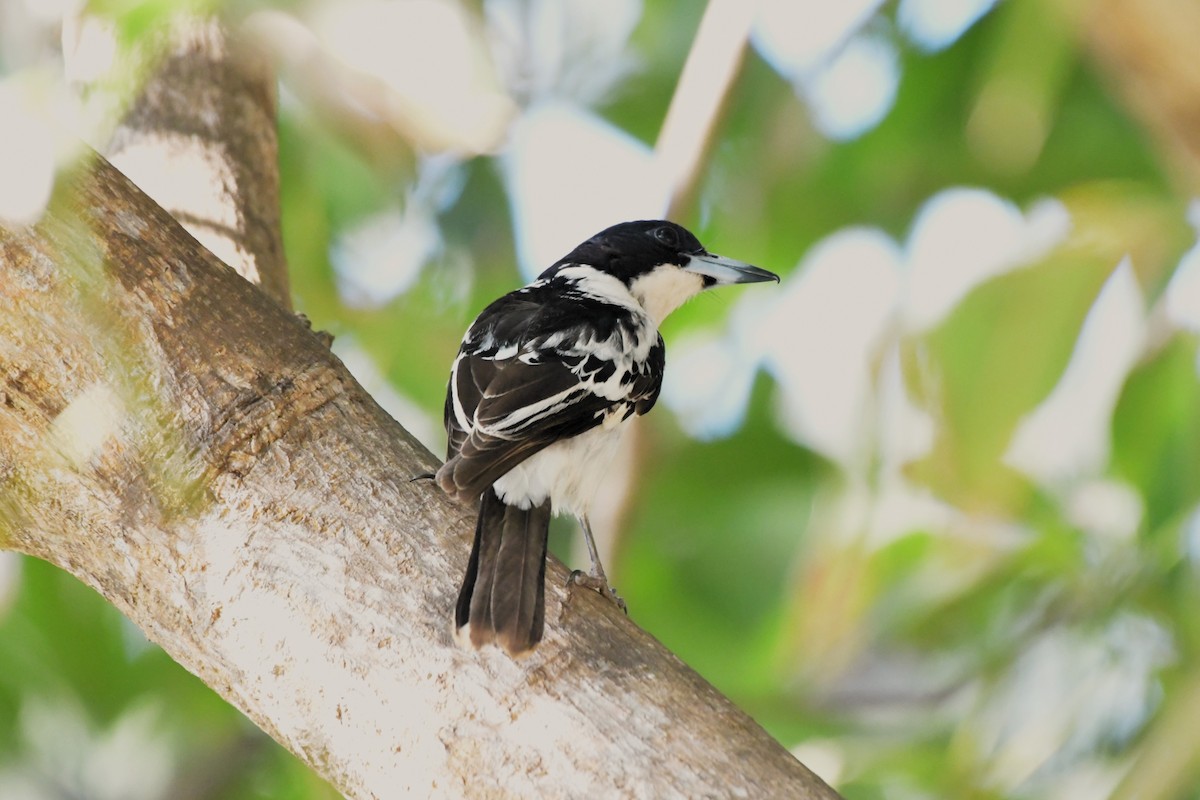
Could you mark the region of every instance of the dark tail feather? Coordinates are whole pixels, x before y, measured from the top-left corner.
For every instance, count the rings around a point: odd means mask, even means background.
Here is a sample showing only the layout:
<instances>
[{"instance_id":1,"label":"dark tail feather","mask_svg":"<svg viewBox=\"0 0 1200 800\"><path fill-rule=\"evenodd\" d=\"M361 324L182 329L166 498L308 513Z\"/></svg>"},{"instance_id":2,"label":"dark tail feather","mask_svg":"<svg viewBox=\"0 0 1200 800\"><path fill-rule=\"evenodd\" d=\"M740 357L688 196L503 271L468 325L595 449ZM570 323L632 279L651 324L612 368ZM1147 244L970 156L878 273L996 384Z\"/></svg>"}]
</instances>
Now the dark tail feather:
<instances>
[{"instance_id":1,"label":"dark tail feather","mask_svg":"<svg viewBox=\"0 0 1200 800\"><path fill-rule=\"evenodd\" d=\"M488 642L496 642L514 655L530 650L541 640L544 620L544 578L551 503L524 510L504 504L490 487L482 496L473 546L456 607L456 628L463 633L468 633L471 644L478 648Z\"/></svg>"}]
</instances>

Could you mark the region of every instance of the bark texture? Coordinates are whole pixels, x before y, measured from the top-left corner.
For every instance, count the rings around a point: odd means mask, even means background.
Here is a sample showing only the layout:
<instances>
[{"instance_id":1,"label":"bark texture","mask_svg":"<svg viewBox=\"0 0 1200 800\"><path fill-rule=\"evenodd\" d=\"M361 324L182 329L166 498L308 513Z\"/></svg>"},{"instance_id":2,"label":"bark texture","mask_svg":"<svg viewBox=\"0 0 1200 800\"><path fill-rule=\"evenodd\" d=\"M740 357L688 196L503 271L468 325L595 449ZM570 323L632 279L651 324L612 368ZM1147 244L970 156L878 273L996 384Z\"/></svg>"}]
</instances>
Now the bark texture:
<instances>
[{"instance_id":1,"label":"bark texture","mask_svg":"<svg viewBox=\"0 0 1200 800\"><path fill-rule=\"evenodd\" d=\"M291 305L288 275L281 239L275 78L269 62L253 45L230 33L217 19L182 14L165 30L140 42L131 53L116 47L114 31L84 17L73 22L71 35L65 36L64 56L75 71L92 74L96 69L86 62L92 54L115 48L129 64L151 63L153 67L107 142L101 148L110 162L167 211L209 250L288 309Z\"/></svg>"},{"instance_id":2,"label":"bark texture","mask_svg":"<svg viewBox=\"0 0 1200 800\"><path fill-rule=\"evenodd\" d=\"M546 640L531 657L516 662L499 650L468 651L453 644L450 619L473 525L471 510L453 505L430 482L410 480L438 462L378 407L305 324L213 256L107 162L98 157L61 180L44 221L28 230L0 230L0 544L56 562L101 592L171 654L351 797L837 797L754 722L612 606L590 592L564 593L566 571L555 561L548 569Z\"/></svg>"}]
</instances>

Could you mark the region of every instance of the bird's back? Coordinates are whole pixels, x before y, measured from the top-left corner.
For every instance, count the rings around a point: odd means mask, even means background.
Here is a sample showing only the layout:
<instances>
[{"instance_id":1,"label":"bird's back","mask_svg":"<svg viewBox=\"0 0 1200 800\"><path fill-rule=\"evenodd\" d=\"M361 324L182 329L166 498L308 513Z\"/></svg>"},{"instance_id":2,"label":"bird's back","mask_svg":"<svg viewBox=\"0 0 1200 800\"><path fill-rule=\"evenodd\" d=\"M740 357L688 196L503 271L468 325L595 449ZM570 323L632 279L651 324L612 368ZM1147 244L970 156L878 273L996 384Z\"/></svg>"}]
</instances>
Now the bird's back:
<instances>
[{"instance_id":1,"label":"bird's back","mask_svg":"<svg viewBox=\"0 0 1200 800\"><path fill-rule=\"evenodd\" d=\"M468 495L475 495L522 461L558 441L575 437L607 422L650 410L658 395L665 361L663 343L653 322L621 287L602 282L584 291L565 269L490 303L467 331L451 371L443 417L448 436L446 472L457 475L453 488ZM463 461L478 461L478 470Z\"/></svg>"}]
</instances>

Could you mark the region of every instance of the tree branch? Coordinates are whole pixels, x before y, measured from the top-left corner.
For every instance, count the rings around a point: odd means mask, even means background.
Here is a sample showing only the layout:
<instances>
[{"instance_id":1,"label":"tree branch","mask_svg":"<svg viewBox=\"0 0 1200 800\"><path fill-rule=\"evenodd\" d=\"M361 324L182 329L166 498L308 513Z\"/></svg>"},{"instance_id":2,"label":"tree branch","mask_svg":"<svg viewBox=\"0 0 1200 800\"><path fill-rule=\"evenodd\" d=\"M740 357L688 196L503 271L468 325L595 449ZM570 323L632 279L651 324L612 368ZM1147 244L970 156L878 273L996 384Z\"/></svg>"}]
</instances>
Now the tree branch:
<instances>
[{"instance_id":1,"label":"tree branch","mask_svg":"<svg viewBox=\"0 0 1200 800\"><path fill-rule=\"evenodd\" d=\"M181 15L173 19L168 31L140 43L135 51L121 55L127 64L150 62L154 66L103 149L110 162L174 217L209 250L288 309L292 304L280 230L275 81L269 62L236 36L231 36L216 18ZM116 36L110 29L85 19L75 21L73 35L65 36L64 56L75 72L93 74L97 67L80 63L94 53L109 51L94 40Z\"/></svg>"},{"instance_id":2,"label":"tree branch","mask_svg":"<svg viewBox=\"0 0 1200 800\"><path fill-rule=\"evenodd\" d=\"M353 798L386 797L406 792L437 796L738 796L837 797L753 721L609 604L589 592L564 593L566 571L555 561L548 571L546 640L530 658L517 663L498 650L464 651L451 641L451 607L468 548L472 514L413 476L433 470L438 462L382 411L304 324L217 260L100 157L61 180L44 220L31 230L0 230L0 539L0 543L57 563L100 591L174 657Z\"/></svg>"}]
</instances>

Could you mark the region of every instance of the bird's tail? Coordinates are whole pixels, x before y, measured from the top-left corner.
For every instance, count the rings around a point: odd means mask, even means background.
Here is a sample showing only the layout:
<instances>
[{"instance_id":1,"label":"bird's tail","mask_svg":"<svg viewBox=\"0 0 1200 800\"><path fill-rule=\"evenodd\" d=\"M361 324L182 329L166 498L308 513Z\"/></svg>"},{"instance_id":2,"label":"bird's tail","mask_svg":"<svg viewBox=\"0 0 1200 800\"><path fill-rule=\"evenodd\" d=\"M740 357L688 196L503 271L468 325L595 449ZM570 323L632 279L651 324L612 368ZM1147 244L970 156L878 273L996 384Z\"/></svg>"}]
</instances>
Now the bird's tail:
<instances>
[{"instance_id":1,"label":"bird's tail","mask_svg":"<svg viewBox=\"0 0 1200 800\"><path fill-rule=\"evenodd\" d=\"M505 504L490 486L482 495L474 541L462 587L457 602L455 623L459 636L477 647L493 641L515 656L530 650L542 639L544 615L544 577L551 506L548 500L540 506L523 509Z\"/></svg>"}]
</instances>

